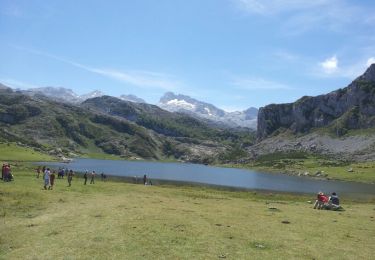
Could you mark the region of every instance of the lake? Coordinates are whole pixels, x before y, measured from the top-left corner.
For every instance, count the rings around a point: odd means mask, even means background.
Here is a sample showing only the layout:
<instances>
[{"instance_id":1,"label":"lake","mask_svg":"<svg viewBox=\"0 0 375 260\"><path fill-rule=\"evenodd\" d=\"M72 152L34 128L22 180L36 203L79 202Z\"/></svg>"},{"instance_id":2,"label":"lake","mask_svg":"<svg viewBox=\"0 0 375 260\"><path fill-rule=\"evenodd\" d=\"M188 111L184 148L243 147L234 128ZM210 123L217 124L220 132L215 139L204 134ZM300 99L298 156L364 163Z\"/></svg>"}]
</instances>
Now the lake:
<instances>
[{"instance_id":1,"label":"lake","mask_svg":"<svg viewBox=\"0 0 375 260\"><path fill-rule=\"evenodd\" d=\"M131 177L138 176L139 179L145 174L152 180L161 180L223 186L227 187L257 190L262 190L297 193L314 193L321 191L329 193L334 191L341 195L360 196L368 196L375 197L375 185L360 183L313 179L306 177L290 176L282 174L263 173L251 170L208 166L196 164L182 163L168 163L158 162L136 161L102 160L94 159L76 159L70 163L46 162L42 164L57 168L60 167L68 168L78 172L90 171L95 170L98 175L103 172L108 176L116 176Z\"/></svg>"}]
</instances>

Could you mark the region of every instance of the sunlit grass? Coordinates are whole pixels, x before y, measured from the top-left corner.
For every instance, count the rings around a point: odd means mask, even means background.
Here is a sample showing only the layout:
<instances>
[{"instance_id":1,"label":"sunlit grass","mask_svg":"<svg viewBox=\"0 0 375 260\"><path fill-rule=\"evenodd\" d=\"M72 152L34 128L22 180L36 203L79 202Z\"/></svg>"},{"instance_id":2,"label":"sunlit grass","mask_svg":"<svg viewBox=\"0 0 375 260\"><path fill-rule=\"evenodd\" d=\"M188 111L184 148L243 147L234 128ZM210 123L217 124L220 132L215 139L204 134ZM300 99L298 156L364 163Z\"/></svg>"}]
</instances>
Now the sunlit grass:
<instances>
[{"instance_id":1,"label":"sunlit grass","mask_svg":"<svg viewBox=\"0 0 375 260\"><path fill-rule=\"evenodd\" d=\"M26 147L21 147L13 143L0 143L0 161L50 161L54 159L54 158L48 155L39 152L34 150L34 149Z\"/></svg>"},{"instance_id":2,"label":"sunlit grass","mask_svg":"<svg viewBox=\"0 0 375 260\"><path fill-rule=\"evenodd\" d=\"M374 220L375 214L374 201L357 203L341 198L346 211L340 212L314 210L307 200L313 200L313 197L220 190L216 189L184 186L147 186L116 182L102 182L97 180L96 184L83 186L83 178L74 178L72 187L68 188L66 180L57 179L55 189L51 191L42 190L42 180L35 177L35 173L20 165L14 168L15 182L0 184L0 259L181 259L371 259L375 249L375 237ZM281 223L288 220L289 224Z\"/></svg>"}]
</instances>

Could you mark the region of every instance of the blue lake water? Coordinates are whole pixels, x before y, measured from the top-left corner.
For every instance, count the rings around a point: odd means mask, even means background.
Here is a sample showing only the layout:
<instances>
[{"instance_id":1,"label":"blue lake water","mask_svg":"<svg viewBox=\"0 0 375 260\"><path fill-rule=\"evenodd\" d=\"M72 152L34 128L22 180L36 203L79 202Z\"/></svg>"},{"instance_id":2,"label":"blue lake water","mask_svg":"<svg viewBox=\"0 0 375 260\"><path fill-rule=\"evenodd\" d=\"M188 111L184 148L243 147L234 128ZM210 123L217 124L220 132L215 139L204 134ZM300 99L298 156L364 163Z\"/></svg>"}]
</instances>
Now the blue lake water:
<instances>
[{"instance_id":1,"label":"blue lake water","mask_svg":"<svg viewBox=\"0 0 375 260\"><path fill-rule=\"evenodd\" d=\"M123 161L88 159L76 159L70 163L60 163L54 162L42 163L56 168L61 167L72 169L79 172L95 170L99 174L102 172L109 176L120 176L131 177L138 176L140 179L145 174L152 180L162 180L206 184L237 188L298 193L315 193L319 191L328 192L336 192L341 195L362 196L368 196L375 197L375 185L352 182L345 182L313 179L305 177L291 176L279 174L264 173L250 170L230 168L215 167L196 164L180 163L147 162L143 161Z\"/></svg>"}]
</instances>

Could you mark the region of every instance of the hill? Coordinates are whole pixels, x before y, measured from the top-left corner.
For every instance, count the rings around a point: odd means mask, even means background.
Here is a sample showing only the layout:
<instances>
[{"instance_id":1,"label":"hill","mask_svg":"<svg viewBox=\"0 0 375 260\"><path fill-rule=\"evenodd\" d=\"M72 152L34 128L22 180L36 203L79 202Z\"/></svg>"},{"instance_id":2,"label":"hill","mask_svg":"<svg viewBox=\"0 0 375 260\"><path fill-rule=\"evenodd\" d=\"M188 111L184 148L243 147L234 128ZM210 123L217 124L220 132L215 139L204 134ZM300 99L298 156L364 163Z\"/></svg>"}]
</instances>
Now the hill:
<instances>
[{"instance_id":1,"label":"hill","mask_svg":"<svg viewBox=\"0 0 375 260\"><path fill-rule=\"evenodd\" d=\"M334 134L343 135L349 130L354 129L363 129L370 128L375 126L375 64L372 64L363 75L354 80L350 85L342 89L339 89L328 94L314 97L309 97L305 96L293 103L285 104L273 104L259 109L257 135L259 139L263 139L283 129L288 129L295 133L306 133L315 128L328 127Z\"/></svg>"},{"instance_id":2,"label":"hill","mask_svg":"<svg viewBox=\"0 0 375 260\"><path fill-rule=\"evenodd\" d=\"M272 104L260 109L258 115L257 144L248 149L249 158L256 158L268 154L290 154L295 152L309 154L346 161L375 161L375 155L375 64L372 64L365 72L346 87L327 94L314 97L303 97L295 102L287 104Z\"/></svg>"},{"instance_id":3,"label":"hill","mask_svg":"<svg viewBox=\"0 0 375 260\"><path fill-rule=\"evenodd\" d=\"M77 154L109 154L127 158L162 159L178 159L196 162L209 162L232 151L236 145L245 141L251 143L254 134L243 132L230 132L224 129L214 128L196 119L183 115L167 112L155 106L124 101L116 98L105 96L87 100L81 105L77 105L57 102L46 97L37 95L32 97L7 89L0 89L0 140L4 142L17 142L21 145L29 146L41 151L47 151L52 154L63 156L73 156Z\"/></svg>"}]
</instances>

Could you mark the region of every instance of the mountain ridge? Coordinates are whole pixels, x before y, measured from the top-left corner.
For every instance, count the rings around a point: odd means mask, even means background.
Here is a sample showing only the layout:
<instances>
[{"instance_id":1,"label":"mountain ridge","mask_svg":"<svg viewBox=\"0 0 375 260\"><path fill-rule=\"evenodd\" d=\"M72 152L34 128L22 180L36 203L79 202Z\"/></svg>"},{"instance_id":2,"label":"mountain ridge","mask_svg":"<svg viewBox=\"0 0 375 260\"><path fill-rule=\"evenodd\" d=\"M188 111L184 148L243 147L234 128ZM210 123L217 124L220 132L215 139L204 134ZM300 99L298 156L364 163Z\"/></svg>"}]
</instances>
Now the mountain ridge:
<instances>
[{"instance_id":1,"label":"mountain ridge","mask_svg":"<svg viewBox=\"0 0 375 260\"><path fill-rule=\"evenodd\" d=\"M295 133L305 133L315 128L329 127L335 131L337 135L342 135L349 129L367 128L375 126L375 64L372 64L363 75L359 76L351 83L347 87L333 91L329 93L313 97L303 97L292 103L282 104L273 104L260 108L258 116L258 124L257 133L258 139L263 139L275 133L281 129L288 129Z\"/></svg>"},{"instance_id":2,"label":"mountain ridge","mask_svg":"<svg viewBox=\"0 0 375 260\"><path fill-rule=\"evenodd\" d=\"M178 112L187 114L226 126L231 128L236 127L246 127L254 129L256 128L257 109L252 107L248 109L243 111L227 112L211 104L197 100L186 95L178 94L177 95L172 92L166 92L160 99L158 106L166 110L173 112Z\"/></svg>"}]
</instances>

